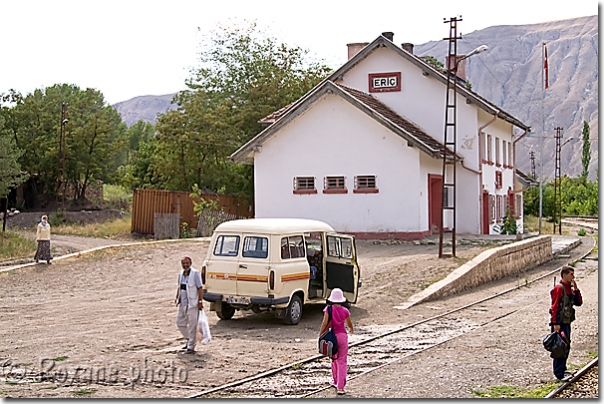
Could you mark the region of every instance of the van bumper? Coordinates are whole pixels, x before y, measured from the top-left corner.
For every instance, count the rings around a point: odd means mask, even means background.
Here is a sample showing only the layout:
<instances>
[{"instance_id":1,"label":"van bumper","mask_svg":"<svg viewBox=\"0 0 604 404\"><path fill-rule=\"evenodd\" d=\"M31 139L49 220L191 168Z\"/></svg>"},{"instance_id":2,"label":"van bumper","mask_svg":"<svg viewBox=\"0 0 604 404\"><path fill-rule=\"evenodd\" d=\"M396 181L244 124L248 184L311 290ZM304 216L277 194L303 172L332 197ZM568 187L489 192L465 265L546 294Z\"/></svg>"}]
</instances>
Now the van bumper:
<instances>
[{"instance_id":1,"label":"van bumper","mask_svg":"<svg viewBox=\"0 0 604 404\"><path fill-rule=\"evenodd\" d=\"M203 300L205 300L209 302L212 302L221 301L223 296L222 294L212 293L203 293Z\"/></svg>"},{"instance_id":2,"label":"van bumper","mask_svg":"<svg viewBox=\"0 0 604 404\"><path fill-rule=\"evenodd\" d=\"M289 295L284 297L279 298L257 297L251 297L250 300L251 304L266 305L276 305L287 304L290 299Z\"/></svg>"}]
</instances>

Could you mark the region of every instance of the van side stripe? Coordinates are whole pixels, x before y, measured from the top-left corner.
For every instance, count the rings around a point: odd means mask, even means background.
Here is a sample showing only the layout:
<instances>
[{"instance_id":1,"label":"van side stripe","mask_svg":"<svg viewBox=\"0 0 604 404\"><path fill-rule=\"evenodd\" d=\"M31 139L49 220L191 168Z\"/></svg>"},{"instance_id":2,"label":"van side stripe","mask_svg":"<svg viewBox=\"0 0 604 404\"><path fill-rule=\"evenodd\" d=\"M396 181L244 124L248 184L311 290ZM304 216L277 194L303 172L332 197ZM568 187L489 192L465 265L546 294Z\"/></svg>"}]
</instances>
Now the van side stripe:
<instances>
[{"instance_id":1,"label":"van side stripe","mask_svg":"<svg viewBox=\"0 0 604 404\"><path fill-rule=\"evenodd\" d=\"M269 277L265 276L243 275L242 275L238 275L237 278L238 281L258 282L267 282Z\"/></svg>"},{"instance_id":2,"label":"van side stripe","mask_svg":"<svg viewBox=\"0 0 604 404\"><path fill-rule=\"evenodd\" d=\"M268 276L244 275L240 275L223 273L215 272L208 272L207 275L208 279L227 280L232 280L252 282L268 282Z\"/></svg>"},{"instance_id":3,"label":"van side stripe","mask_svg":"<svg viewBox=\"0 0 604 404\"><path fill-rule=\"evenodd\" d=\"M231 280L236 280L237 278L236 274L232 274L213 272L208 272L206 276L210 279Z\"/></svg>"},{"instance_id":4,"label":"van side stripe","mask_svg":"<svg viewBox=\"0 0 604 404\"><path fill-rule=\"evenodd\" d=\"M283 275L281 276L281 280L282 282L293 281L297 280L308 279L310 278L310 273L308 272L304 272L306 273L299 273Z\"/></svg>"}]
</instances>

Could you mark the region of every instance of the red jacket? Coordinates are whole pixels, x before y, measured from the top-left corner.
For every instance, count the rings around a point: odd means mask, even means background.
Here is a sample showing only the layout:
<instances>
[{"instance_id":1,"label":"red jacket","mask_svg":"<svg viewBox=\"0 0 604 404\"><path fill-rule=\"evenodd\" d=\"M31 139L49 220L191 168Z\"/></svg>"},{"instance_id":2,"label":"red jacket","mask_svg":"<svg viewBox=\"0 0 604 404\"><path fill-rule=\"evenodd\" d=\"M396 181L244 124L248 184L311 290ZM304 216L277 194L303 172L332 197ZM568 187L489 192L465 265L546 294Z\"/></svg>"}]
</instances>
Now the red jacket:
<instances>
[{"instance_id":1,"label":"red jacket","mask_svg":"<svg viewBox=\"0 0 604 404\"><path fill-rule=\"evenodd\" d=\"M557 286L552 289L550 293L551 297L551 307L550 311L551 315L551 325L556 325L560 324L560 313L564 291L559 287ZM560 285L564 287L568 296L570 300L574 306L581 306L583 302L582 301L582 296L580 290L574 291L572 290L571 285L567 283L560 279Z\"/></svg>"}]
</instances>

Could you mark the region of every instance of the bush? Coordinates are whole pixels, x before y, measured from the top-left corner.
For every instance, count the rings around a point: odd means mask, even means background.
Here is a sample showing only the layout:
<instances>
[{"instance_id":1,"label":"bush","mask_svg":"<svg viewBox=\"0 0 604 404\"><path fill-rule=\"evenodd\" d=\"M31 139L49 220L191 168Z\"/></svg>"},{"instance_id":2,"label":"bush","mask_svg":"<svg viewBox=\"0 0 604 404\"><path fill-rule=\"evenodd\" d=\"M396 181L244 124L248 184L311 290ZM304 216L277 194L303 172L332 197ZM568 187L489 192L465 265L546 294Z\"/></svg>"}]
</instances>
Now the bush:
<instances>
[{"instance_id":1,"label":"bush","mask_svg":"<svg viewBox=\"0 0 604 404\"><path fill-rule=\"evenodd\" d=\"M586 236L586 232L585 229L581 228L577 233L577 235L583 237L581 236Z\"/></svg>"}]
</instances>

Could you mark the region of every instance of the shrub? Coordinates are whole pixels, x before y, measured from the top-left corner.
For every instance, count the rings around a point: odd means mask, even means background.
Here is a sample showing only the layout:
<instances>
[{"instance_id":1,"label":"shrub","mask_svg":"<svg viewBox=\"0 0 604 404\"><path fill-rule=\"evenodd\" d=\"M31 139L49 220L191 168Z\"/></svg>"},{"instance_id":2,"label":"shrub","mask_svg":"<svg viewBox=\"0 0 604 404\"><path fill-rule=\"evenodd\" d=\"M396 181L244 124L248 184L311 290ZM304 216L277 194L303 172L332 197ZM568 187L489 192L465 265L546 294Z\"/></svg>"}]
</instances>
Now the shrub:
<instances>
[{"instance_id":1,"label":"shrub","mask_svg":"<svg viewBox=\"0 0 604 404\"><path fill-rule=\"evenodd\" d=\"M583 237L581 236L586 236L586 232L585 229L581 228L577 233L577 235Z\"/></svg>"}]
</instances>

